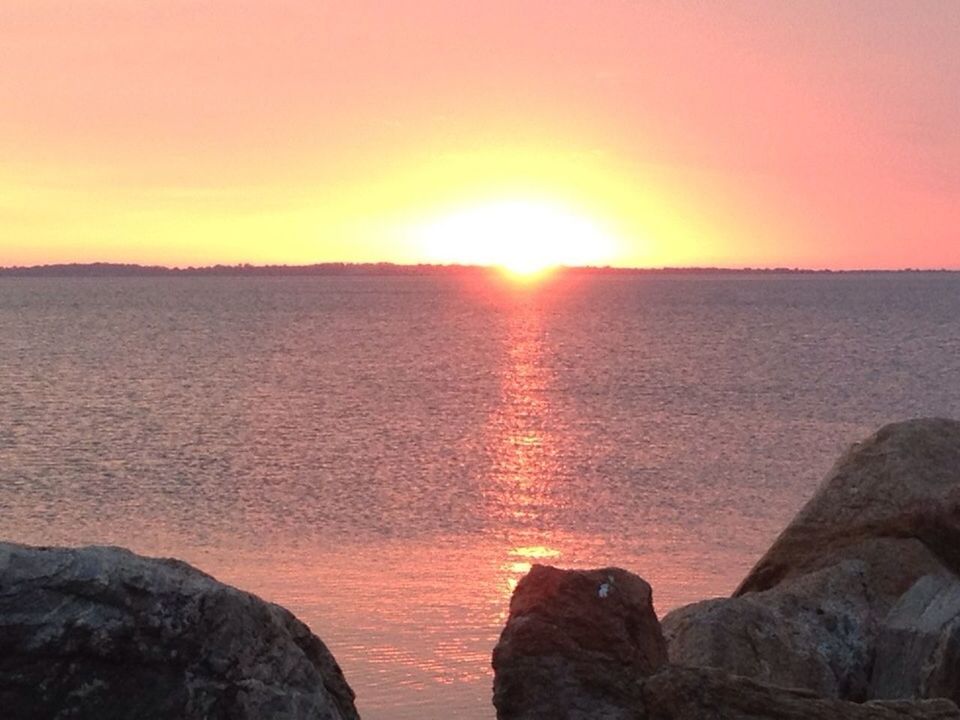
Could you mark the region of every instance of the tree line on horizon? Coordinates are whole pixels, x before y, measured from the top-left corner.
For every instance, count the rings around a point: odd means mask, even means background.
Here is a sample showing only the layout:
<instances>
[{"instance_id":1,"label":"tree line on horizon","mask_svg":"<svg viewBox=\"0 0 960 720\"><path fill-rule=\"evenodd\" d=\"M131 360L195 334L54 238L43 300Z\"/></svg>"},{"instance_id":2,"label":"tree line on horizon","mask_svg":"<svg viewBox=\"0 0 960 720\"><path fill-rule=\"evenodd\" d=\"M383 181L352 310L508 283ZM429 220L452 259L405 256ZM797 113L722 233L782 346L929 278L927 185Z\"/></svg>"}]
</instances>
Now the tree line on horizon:
<instances>
[{"instance_id":1,"label":"tree line on horizon","mask_svg":"<svg viewBox=\"0 0 960 720\"><path fill-rule=\"evenodd\" d=\"M175 267L122 263L92 262L0 267L0 276L39 277L224 276L401 276L475 274L492 272L493 268L473 265L399 264L386 262L372 263L353 263L337 262L302 265L259 265L247 264ZM779 267L768 268L746 267L739 268L697 267L630 268L606 266L561 267L562 272L583 274L626 275L651 274L824 274L850 272L952 272L945 269L925 270L910 268L894 270L840 270Z\"/></svg>"}]
</instances>

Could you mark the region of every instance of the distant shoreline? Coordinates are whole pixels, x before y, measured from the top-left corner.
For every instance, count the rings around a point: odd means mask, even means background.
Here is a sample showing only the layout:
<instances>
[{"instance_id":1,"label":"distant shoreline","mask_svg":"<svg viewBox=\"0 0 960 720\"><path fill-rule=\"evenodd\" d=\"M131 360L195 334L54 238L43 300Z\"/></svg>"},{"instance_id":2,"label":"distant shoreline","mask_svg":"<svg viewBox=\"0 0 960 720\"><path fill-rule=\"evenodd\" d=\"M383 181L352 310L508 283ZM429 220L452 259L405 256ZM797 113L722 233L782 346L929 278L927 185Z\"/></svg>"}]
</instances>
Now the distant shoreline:
<instances>
[{"instance_id":1,"label":"distant shoreline","mask_svg":"<svg viewBox=\"0 0 960 720\"><path fill-rule=\"evenodd\" d=\"M114 263L70 263L43 265L0 267L0 277L147 277L170 276L265 276L273 277L332 276L435 276L484 274L497 270L488 266L423 264L411 265L388 263L322 263L306 265L218 265L195 267L172 267ZM669 267L657 268L601 267L559 267L560 272L582 275L708 275L712 274L733 275L925 273L958 273L958 269L866 269L842 270L777 267L771 268Z\"/></svg>"}]
</instances>

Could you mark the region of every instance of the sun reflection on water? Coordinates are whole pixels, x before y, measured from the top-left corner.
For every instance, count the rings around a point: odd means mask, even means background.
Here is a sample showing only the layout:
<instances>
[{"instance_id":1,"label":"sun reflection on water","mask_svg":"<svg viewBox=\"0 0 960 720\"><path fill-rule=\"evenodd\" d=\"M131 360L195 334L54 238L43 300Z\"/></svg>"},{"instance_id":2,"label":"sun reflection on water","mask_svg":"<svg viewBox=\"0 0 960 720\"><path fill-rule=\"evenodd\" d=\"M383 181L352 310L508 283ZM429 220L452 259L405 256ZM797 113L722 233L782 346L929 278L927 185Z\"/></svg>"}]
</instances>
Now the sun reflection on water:
<instances>
[{"instance_id":1,"label":"sun reflection on water","mask_svg":"<svg viewBox=\"0 0 960 720\"><path fill-rule=\"evenodd\" d=\"M543 307L534 296L525 298L509 308L505 318L504 349L500 373L501 400L489 423L489 450L493 463L485 493L485 499L492 526L503 528L506 546L501 550L502 558L496 580L497 621L505 619L509 600L519 580L535 562L556 562L562 558L562 552L553 545L544 512L558 502L556 424L550 399L553 377L546 359L546 332Z\"/></svg>"},{"instance_id":2,"label":"sun reflection on water","mask_svg":"<svg viewBox=\"0 0 960 720\"><path fill-rule=\"evenodd\" d=\"M510 551L511 555L539 560L540 559L555 558L561 555L560 551L544 546L532 546L528 547L519 547Z\"/></svg>"}]
</instances>

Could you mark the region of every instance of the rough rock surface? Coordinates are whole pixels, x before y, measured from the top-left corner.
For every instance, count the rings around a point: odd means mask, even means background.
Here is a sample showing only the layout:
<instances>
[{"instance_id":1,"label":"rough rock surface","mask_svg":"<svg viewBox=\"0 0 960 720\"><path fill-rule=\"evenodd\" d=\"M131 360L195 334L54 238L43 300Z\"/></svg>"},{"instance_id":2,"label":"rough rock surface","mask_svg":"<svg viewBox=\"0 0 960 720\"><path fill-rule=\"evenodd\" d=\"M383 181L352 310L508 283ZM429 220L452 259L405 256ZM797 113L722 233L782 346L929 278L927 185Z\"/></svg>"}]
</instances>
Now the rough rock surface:
<instances>
[{"instance_id":1,"label":"rough rock surface","mask_svg":"<svg viewBox=\"0 0 960 720\"><path fill-rule=\"evenodd\" d=\"M636 720L941 720L960 720L960 711L954 703L944 699L909 702L899 701L873 701L862 704L830 698L824 698L806 691L769 685L714 669L686 668L672 666L643 681L643 704L632 717Z\"/></svg>"},{"instance_id":2,"label":"rough rock surface","mask_svg":"<svg viewBox=\"0 0 960 720\"><path fill-rule=\"evenodd\" d=\"M664 618L663 626L671 662L688 666L721 668L729 672L772 684L811 690L823 696L861 699L866 696L870 670L869 649L862 629L869 612L869 604L862 581L863 567L860 563L848 562L803 578L804 582L790 583L787 587L730 599L714 599L681 608Z\"/></svg>"},{"instance_id":3,"label":"rough rock surface","mask_svg":"<svg viewBox=\"0 0 960 720\"><path fill-rule=\"evenodd\" d=\"M37 548L0 543L0 706L4 720L76 718L117 719L183 718L356 720L353 693L327 647L288 611L221 583L180 561L147 559L120 548L92 547L79 549Z\"/></svg>"},{"instance_id":4,"label":"rough rock surface","mask_svg":"<svg viewBox=\"0 0 960 720\"><path fill-rule=\"evenodd\" d=\"M843 558L847 549L869 538L917 538L952 572L960 571L960 422L944 419L917 419L887 425L863 442L855 444L835 465L814 495L742 582L735 595L768 589L787 579L833 564Z\"/></svg>"},{"instance_id":5,"label":"rough rock surface","mask_svg":"<svg viewBox=\"0 0 960 720\"><path fill-rule=\"evenodd\" d=\"M509 620L494 657L496 702L500 718L632 718L636 720L763 720L777 718L918 718L960 718L960 605L960 423L951 420L923 419L888 425L843 455L810 501L764 555L731 598L710 600L673 611L664 620L662 629L671 664L632 662L622 650L606 652L610 630L624 624L621 613L611 616L589 594L606 570L590 576L579 595L557 592L556 569L550 583L521 581ZM643 633L630 632L630 648L660 647L660 630L646 621ZM547 590L533 593L539 583Z\"/></svg>"},{"instance_id":6,"label":"rough rock surface","mask_svg":"<svg viewBox=\"0 0 960 720\"><path fill-rule=\"evenodd\" d=\"M919 541L881 538L848 548L847 559L817 571L789 579L771 589L735 597L710 600L677 609L666 616L662 624L671 662L682 665L714 667L774 684L804 688L825 696L861 701L871 696L869 689L877 634L884 618L897 601L906 579L913 580L926 573L944 573L938 562Z\"/></svg>"},{"instance_id":7,"label":"rough rock surface","mask_svg":"<svg viewBox=\"0 0 960 720\"><path fill-rule=\"evenodd\" d=\"M652 609L648 584L622 570L571 571L536 565L515 590L508 622L494 654L494 700L499 720L753 720L960 720L960 709L950 700L852 702L821 697L809 691L775 686L713 668L689 668L664 664L663 639Z\"/></svg>"},{"instance_id":8,"label":"rough rock surface","mask_svg":"<svg viewBox=\"0 0 960 720\"><path fill-rule=\"evenodd\" d=\"M640 578L616 567L590 571L564 570L535 564L514 590L507 623L493 654L494 679L494 703L501 718L602 718L610 720L632 718L640 700L638 679L654 672L666 662L666 648L653 607L650 586Z\"/></svg>"},{"instance_id":9,"label":"rough rock surface","mask_svg":"<svg viewBox=\"0 0 960 720\"><path fill-rule=\"evenodd\" d=\"M906 659L890 644L888 653L876 653L887 617L904 593L925 575L950 583L960 550L950 544L960 536L960 422L933 419L909 421L886 426L843 456L812 498L746 578L732 598L707 601L673 611L662 621L672 663L715 667L763 681L809 689L825 696L862 701L869 697L915 697L936 695L919 689L904 695L881 692L876 678L891 678ZM943 686L932 681L924 687Z\"/></svg>"},{"instance_id":10,"label":"rough rock surface","mask_svg":"<svg viewBox=\"0 0 960 720\"><path fill-rule=\"evenodd\" d=\"M920 579L899 601L885 620L877 642L875 666L871 680L871 696L882 698L947 697L960 702L960 583L957 579L929 574Z\"/></svg>"}]
</instances>

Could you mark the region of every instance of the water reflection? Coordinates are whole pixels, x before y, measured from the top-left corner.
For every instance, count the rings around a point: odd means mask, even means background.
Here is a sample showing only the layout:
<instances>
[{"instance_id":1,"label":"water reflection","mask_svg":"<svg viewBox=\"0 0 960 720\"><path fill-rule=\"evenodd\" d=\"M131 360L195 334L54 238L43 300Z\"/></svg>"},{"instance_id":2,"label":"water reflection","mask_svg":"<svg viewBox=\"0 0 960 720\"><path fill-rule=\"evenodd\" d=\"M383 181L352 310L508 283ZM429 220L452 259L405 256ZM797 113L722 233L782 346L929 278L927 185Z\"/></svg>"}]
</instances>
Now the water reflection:
<instances>
[{"instance_id":1,"label":"water reflection","mask_svg":"<svg viewBox=\"0 0 960 720\"><path fill-rule=\"evenodd\" d=\"M484 495L493 526L508 529L507 540L496 581L497 597L501 607L495 615L499 623L505 618L509 599L519 580L535 562L557 562L563 553L551 545L551 536L545 525L544 511L558 502L557 421L550 394L554 378L548 362L544 306L533 296L521 298L509 311L505 321L503 362L500 367L500 402L489 424L489 451L493 459L493 466Z\"/></svg>"},{"instance_id":2,"label":"water reflection","mask_svg":"<svg viewBox=\"0 0 960 720\"><path fill-rule=\"evenodd\" d=\"M182 557L219 578L289 607L327 641L355 688L364 720L446 717L480 720L492 718L490 658L516 582L536 561L576 568L618 564L652 581L657 610L731 591L833 460L840 438L856 439L894 413L939 414L958 398L923 379L956 374L956 279L897 280L907 292L890 292L887 279L685 280L610 279L515 288L434 279L363 279L1 284L0 317L9 358L0 386L0 457L8 477L0 486L0 535L33 544L120 543L145 554ZM848 363L850 346L907 362L885 368ZM920 329L937 342L914 343L919 306L931 313ZM891 318L904 320L882 336L861 332ZM855 328L835 309L857 307ZM903 348L924 350L905 359Z\"/></svg>"}]
</instances>

